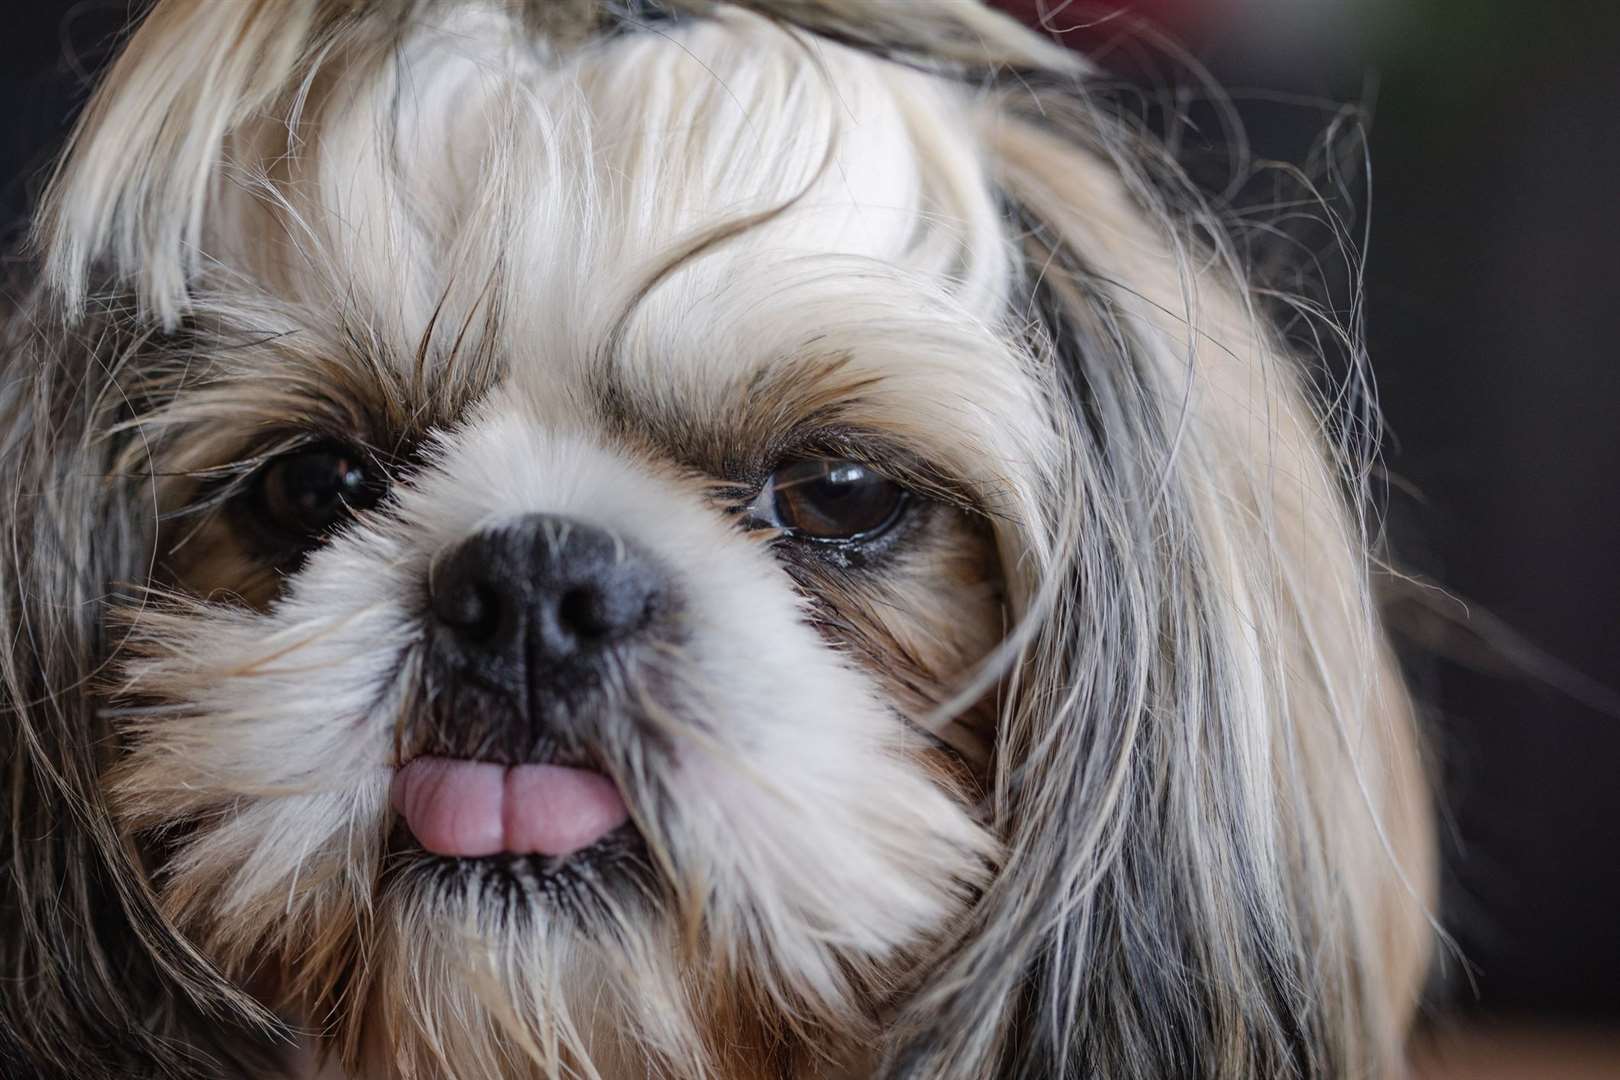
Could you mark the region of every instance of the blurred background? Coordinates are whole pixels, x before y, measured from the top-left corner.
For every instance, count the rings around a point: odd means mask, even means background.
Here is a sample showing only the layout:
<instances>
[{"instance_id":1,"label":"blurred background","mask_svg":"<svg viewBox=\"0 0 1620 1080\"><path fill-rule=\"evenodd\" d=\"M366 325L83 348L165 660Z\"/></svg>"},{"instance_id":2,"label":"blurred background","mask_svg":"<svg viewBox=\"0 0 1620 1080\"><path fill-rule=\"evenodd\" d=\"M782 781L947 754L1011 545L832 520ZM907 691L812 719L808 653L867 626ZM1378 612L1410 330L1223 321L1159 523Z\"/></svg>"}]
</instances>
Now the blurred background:
<instances>
[{"instance_id":1,"label":"blurred background","mask_svg":"<svg viewBox=\"0 0 1620 1080\"><path fill-rule=\"evenodd\" d=\"M1108 95L1147 128L1173 136L1178 155L1210 198L1250 226L1251 254L1276 276L1349 314L1359 303L1386 421L1387 527L1398 563L1447 590L1405 596L1395 618L1431 735L1448 818L1444 918L1456 944L1430 1005L1426 1076L1479 1079L1620 1077L1620 502L1620 4L1611 0L1121 0L1083 5L1054 0L1001 0L1005 7L1095 58ZM0 219L12 239L51 154L140 0L33 0L9 5L0 42ZM1324 207L1363 249L1363 265L1332 259ZM1325 197L1317 205L1298 201L1306 179Z\"/></svg>"}]
</instances>

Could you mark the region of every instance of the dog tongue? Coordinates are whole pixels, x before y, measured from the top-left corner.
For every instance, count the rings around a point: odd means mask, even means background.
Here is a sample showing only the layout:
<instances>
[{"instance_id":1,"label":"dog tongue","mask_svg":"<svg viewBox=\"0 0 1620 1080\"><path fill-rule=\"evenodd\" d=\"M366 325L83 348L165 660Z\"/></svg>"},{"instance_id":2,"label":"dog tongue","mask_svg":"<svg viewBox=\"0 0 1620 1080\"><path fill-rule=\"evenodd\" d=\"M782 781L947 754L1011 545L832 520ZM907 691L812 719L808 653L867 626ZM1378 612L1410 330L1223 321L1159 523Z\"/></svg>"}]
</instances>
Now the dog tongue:
<instances>
[{"instance_id":1,"label":"dog tongue","mask_svg":"<svg viewBox=\"0 0 1620 1080\"><path fill-rule=\"evenodd\" d=\"M394 808L403 816L413 835L428 851L444 856L475 857L506 853L563 856L590 845L627 821L628 811L614 784L596 772L551 765L506 766L501 764L419 756L395 773L391 795Z\"/></svg>"}]
</instances>

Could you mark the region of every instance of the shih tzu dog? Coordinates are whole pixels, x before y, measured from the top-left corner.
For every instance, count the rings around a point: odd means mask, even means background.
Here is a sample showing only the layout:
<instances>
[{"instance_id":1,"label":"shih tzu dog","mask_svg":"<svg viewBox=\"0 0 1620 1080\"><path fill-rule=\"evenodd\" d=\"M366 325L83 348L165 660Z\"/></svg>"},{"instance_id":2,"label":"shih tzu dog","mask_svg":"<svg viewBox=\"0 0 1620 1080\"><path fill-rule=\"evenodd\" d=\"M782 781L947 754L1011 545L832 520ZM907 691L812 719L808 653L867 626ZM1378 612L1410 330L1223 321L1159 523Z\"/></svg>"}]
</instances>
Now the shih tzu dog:
<instances>
[{"instance_id":1,"label":"shih tzu dog","mask_svg":"<svg viewBox=\"0 0 1620 1080\"><path fill-rule=\"evenodd\" d=\"M1430 816L1411 714L1379 629L1357 433L1315 367L1288 356L1226 235L1152 145L1109 117L1069 53L971 0L157 0L102 81L54 175L0 321L0 724L6 827L0 837L0 1070L14 1078L843 1078L1342 1078L1394 1076L1429 954Z\"/></svg>"}]
</instances>

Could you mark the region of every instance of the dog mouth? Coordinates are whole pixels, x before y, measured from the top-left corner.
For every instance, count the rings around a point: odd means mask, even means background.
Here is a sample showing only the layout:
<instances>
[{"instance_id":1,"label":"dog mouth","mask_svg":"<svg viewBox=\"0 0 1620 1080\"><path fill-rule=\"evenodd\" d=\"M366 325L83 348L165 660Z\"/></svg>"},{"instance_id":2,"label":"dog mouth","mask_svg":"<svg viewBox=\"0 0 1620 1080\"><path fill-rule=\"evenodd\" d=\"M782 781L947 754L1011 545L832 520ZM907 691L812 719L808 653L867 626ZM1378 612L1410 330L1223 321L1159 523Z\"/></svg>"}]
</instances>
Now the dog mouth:
<instances>
[{"instance_id":1,"label":"dog mouth","mask_svg":"<svg viewBox=\"0 0 1620 1080\"><path fill-rule=\"evenodd\" d=\"M432 855L456 859L476 859L503 856L541 856L559 860L593 848L630 824L629 808L614 782L598 771L559 764L515 764L420 755L395 772L390 801L417 844Z\"/></svg>"}]
</instances>

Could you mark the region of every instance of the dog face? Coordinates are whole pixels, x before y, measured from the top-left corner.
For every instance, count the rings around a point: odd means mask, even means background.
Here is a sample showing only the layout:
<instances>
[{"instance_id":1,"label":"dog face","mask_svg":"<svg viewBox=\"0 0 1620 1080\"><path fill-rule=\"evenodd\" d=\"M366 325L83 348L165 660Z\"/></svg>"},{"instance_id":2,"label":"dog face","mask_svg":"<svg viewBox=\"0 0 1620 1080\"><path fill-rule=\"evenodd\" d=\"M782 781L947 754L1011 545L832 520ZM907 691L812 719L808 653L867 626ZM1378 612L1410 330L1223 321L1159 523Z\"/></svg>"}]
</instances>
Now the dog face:
<instances>
[{"instance_id":1,"label":"dog face","mask_svg":"<svg viewBox=\"0 0 1620 1080\"><path fill-rule=\"evenodd\" d=\"M1158 1061L1130 1033L1241 1076L1283 1059L1330 1067L1392 1054L1414 975L1384 951L1418 932L1392 888L1421 842L1383 851L1378 820L1418 821L1399 718L1325 452L1228 278L1186 267L1110 167L943 72L901 65L740 9L580 37L476 5L370 21L296 3L256 5L227 61L269 85L230 84L196 191L149 131L139 165L112 176L119 112L201 92L154 59L200 48L218 13L161 4L92 109L47 219L59 303L82 304L72 261L114 249L109 297L34 340L13 320L14 355L80 357L106 374L72 466L117 478L67 504L73 543L117 590L69 646L101 744L86 735L97 841L179 1027L195 1004L236 1009L247 1031L184 1038L245 1062L268 1006L355 1076L532 1076L987 1075ZM24 471L55 468L44 416L12 390L9 445ZM1043 63L1046 50L987 16L940 20L935 56L970 30ZM10 674L12 701L60 677L34 652ZM1165 1015L1143 1017L1117 990L1167 978ZM1335 976L1319 996L1286 990L1327 950ZM1190 971L1225 967L1237 979L1194 1002ZM1353 807L1357 827L1320 817L1318 806ZM48 617L18 593L17 625ZM1211 1032L1258 1030L1239 1050ZM1143 974L1156 953L1186 970ZM1270 482L1279 455L1297 487Z\"/></svg>"},{"instance_id":2,"label":"dog face","mask_svg":"<svg viewBox=\"0 0 1620 1080\"><path fill-rule=\"evenodd\" d=\"M318 1010L339 987L416 1074L499 1057L497 1007L514 1008L537 1042L563 1044L571 1061L600 1061L620 1030L694 1075L729 1042L759 1045L786 1009L820 1025L860 1018L983 881L995 846L975 814L987 735L960 706L945 713L978 768L940 739L935 714L1002 636L1004 592L991 523L1001 417L1037 412L1017 355L992 333L986 285L950 281L963 240L927 225L922 207L964 223L994 216L982 183L955 207L907 147L948 123L943 93L835 52L820 76L779 30L741 19L622 39L573 59L523 66L499 53L430 67L412 111L350 117L347 86L312 104L315 126L396 122L401 145L454 147L487 175L355 174L352 153L295 165L339 206L242 205L218 227L233 248L283 233L292 212L342 246L382 192L445 215L425 229L387 221L375 258L406 271L362 297L338 259L319 285L280 251L255 261L252 278L276 283L245 324L232 298L188 319L194 339L149 370L160 473L187 478L163 498L165 573L201 606L149 603L129 614L131 660L121 665L133 752L113 771L114 808L137 830L198 821L163 870L168 909L235 969L273 940L288 958L282 978ZM454 36L501 43L511 27L475 16L407 41L425 69ZM739 212L769 216L707 255L670 256ZM552 121L546 145L497 145L532 110ZM426 1036L447 1007L486 1016L436 1046ZM353 929L316 964L305 950L336 921ZM837 102L818 82L840 85L852 135L835 138ZM378 329L365 343L333 333L344 322ZM762 139L783 153L739 155L741 139ZM739 112L735 93L766 106Z\"/></svg>"}]
</instances>

